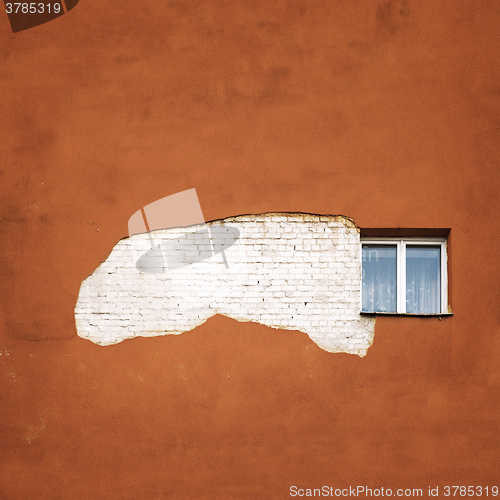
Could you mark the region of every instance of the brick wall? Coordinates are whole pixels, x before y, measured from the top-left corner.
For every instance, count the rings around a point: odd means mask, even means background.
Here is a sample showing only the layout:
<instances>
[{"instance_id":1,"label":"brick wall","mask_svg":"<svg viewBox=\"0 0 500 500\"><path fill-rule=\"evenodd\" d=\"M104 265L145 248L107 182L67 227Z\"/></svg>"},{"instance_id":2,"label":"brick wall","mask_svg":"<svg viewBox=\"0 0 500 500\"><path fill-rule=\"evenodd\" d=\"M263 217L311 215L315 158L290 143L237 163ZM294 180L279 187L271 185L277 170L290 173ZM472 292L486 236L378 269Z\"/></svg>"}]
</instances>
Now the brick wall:
<instances>
[{"instance_id":1,"label":"brick wall","mask_svg":"<svg viewBox=\"0 0 500 500\"><path fill-rule=\"evenodd\" d=\"M359 230L351 220L341 216L319 216L304 214L271 213L233 217L196 226L161 230L148 234L139 234L119 241L106 260L82 284L75 310L77 330L80 336L102 345L113 344L132 337L177 334L193 329L215 314L222 314L240 321L253 321L272 327L305 332L319 346L329 352L345 352L364 356L374 337L374 319L359 314L361 268ZM140 264L149 250L151 268ZM218 234L219 242L214 241L214 234Z\"/></svg>"}]
</instances>

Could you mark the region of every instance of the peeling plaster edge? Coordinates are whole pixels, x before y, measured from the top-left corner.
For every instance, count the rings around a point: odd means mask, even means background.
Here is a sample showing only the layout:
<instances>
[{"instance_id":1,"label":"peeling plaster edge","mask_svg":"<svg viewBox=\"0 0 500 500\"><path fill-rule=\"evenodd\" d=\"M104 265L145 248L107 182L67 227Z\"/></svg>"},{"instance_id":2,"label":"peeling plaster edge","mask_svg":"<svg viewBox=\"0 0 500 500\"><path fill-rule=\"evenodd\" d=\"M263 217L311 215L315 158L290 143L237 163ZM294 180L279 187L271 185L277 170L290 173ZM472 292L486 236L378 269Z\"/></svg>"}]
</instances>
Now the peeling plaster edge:
<instances>
[{"instance_id":1,"label":"peeling plaster edge","mask_svg":"<svg viewBox=\"0 0 500 500\"><path fill-rule=\"evenodd\" d=\"M184 229L188 228L201 227L207 224L230 221L234 223L237 219L250 217L255 218L261 218L273 216L283 216L281 217L295 216L305 218L318 218L317 222L327 222L327 220L341 220L345 222L346 227L355 228L359 234L361 230L352 218L341 214L317 214L305 212L263 212L265 213L253 214L241 214L207 221L203 223L159 229L149 232L152 234L162 231L173 229ZM131 236L126 236L119 239L117 243L137 235L148 234L148 232L144 232L142 233L136 233Z\"/></svg>"},{"instance_id":2,"label":"peeling plaster edge","mask_svg":"<svg viewBox=\"0 0 500 500\"><path fill-rule=\"evenodd\" d=\"M318 340L314 340L306 331L295 328L283 326L267 325L263 323L244 318L234 317L224 313L214 310L214 313L204 319L199 323L187 330L182 331L150 330L139 335L129 336L106 342L101 341L97 342L89 336L82 336L78 335L81 339L89 341L96 345L106 347L113 346L128 340L132 340L140 338L161 337L165 337L171 335L178 336L190 332L206 323L208 320L217 315L223 316L241 323L250 323L277 330L295 331L305 335L318 347L322 350L331 354L336 354L343 353L352 355L356 355L362 358L366 356L370 347L372 346L375 338L375 331L376 317L372 318L373 324L372 335L367 339L368 343L367 348L361 349L354 349L332 348Z\"/></svg>"},{"instance_id":3,"label":"peeling plaster edge","mask_svg":"<svg viewBox=\"0 0 500 500\"><path fill-rule=\"evenodd\" d=\"M316 222L326 222L329 220L342 220L346 226L356 229L359 234L360 232L360 227L355 223L353 219L341 214L317 214L305 212L263 212L265 213L253 214L243 214L227 217L223 219L218 219L211 221L207 221L207 223L226 221L233 221L237 219L250 217L255 218L263 218L271 216L283 217L296 216L305 220L313 220L317 218Z\"/></svg>"},{"instance_id":4,"label":"peeling plaster edge","mask_svg":"<svg viewBox=\"0 0 500 500\"><path fill-rule=\"evenodd\" d=\"M259 324L271 328L279 330L297 331L308 336L310 340L323 350L330 353L340 353L355 354L361 357L366 356L368 350L374 342L376 317L372 314L373 327L371 335L366 339L368 344L366 348L362 349L354 349L333 348L318 340L313 339L310 334L303 330L284 326L270 325L248 319L236 317L214 310L213 314L205 318L191 328L183 331L152 330L140 335L129 336L110 342L96 342L89 336L82 336L78 333L77 335L84 339L99 345L104 346L114 345L127 340L140 337L147 338L154 336L179 335L183 333L191 331L195 328L204 324L207 320L216 315L224 316L239 322ZM256 222L264 222L266 218L277 217L293 217L306 221L319 223L333 221L343 223L345 227L355 229L359 235L361 230L352 218L339 214L316 214L304 212L265 212L257 214L242 214L219 219L212 220L202 223L155 230L150 232L152 234L170 230L202 227L207 224L211 224L219 222L237 222L242 221L247 222L253 219L264 219ZM143 235L149 233L138 233L131 236L124 237L117 241L107 256L82 282L82 284L89 278L94 275L107 260L115 248L121 241L129 239L133 236ZM77 325L78 321L77 308L82 290L81 285L74 308L75 318L75 326L77 331L85 331L85 329L79 329Z\"/></svg>"}]
</instances>

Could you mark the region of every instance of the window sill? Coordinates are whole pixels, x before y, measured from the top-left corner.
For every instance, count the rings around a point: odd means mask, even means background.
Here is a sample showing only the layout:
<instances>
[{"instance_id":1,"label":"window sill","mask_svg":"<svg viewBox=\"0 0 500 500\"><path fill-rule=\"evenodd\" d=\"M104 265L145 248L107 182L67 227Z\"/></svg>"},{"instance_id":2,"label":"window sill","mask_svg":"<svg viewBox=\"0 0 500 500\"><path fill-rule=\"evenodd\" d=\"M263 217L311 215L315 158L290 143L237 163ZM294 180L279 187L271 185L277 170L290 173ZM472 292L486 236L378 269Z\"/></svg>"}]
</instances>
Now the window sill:
<instances>
[{"instance_id":1,"label":"window sill","mask_svg":"<svg viewBox=\"0 0 500 500\"><path fill-rule=\"evenodd\" d=\"M424 314L420 313L408 313L386 312L380 312L376 311L374 312L360 311L360 315L366 315L371 316L375 315L386 316L400 316L423 317L440 317L453 316L453 312L441 313Z\"/></svg>"}]
</instances>

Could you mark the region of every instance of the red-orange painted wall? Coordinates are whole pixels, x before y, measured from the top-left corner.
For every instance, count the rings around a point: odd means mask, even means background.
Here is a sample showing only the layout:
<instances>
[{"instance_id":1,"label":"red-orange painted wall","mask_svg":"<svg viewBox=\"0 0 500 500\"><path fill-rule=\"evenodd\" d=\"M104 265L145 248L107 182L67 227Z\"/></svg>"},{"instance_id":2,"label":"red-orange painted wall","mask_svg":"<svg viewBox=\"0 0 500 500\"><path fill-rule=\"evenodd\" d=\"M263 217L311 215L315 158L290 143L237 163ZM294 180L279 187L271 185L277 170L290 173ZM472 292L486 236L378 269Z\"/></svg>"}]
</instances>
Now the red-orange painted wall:
<instances>
[{"instance_id":1,"label":"red-orange painted wall","mask_svg":"<svg viewBox=\"0 0 500 500\"><path fill-rule=\"evenodd\" d=\"M450 485L498 486L500 376L499 249L500 11L498 1L341 1L269 0L144 3L83 0L70 13L39 27L12 35L6 14L0 16L0 352L0 499L289 499L291 486L317 487L423 488ZM207 221L237 214L289 211L348 215L361 227L450 227L450 318L381 317L377 320L375 340L366 357L324 353L304 333L283 331L217 317L181 336L129 340L112 347L99 347L76 336L73 312L80 284L127 233L127 218L141 207L157 199L195 186Z\"/></svg>"}]
</instances>

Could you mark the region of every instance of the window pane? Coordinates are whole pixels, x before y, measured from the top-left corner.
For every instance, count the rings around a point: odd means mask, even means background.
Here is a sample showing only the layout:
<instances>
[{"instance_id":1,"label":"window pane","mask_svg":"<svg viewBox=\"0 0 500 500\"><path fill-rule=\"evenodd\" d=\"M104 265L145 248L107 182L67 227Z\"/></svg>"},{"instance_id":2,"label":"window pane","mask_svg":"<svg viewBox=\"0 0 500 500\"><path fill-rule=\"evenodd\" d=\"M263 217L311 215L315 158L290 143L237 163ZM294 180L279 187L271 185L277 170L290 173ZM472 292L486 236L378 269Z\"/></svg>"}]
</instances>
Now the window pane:
<instances>
[{"instance_id":1,"label":"window pane","mask_svg":"<svg viewBox=\"0 0 500 500\"><path fill-rule=\"evenodd\" d=\"M369 312L396 312L396 282L397 260L397 247L394 245L362 245L362 311Z\"/></svg>"},{"instance_id":2,"label":"window pane","mask_svg":"<svg viewBox=\"0 0 500 500\"><path fill-rule=\"evenodd\" d=\"M420 314L435 314L440 312L441 282L441 270L440 266L441 258L441 248L438 246L413 246L407 245L406 250L406 312Z\"/></svg>"}]
</instances>

